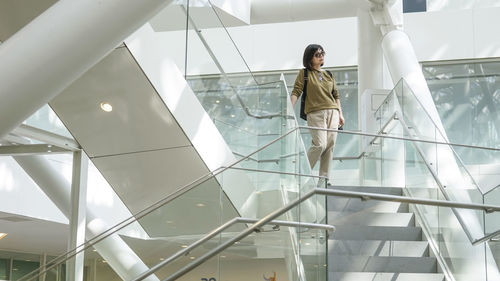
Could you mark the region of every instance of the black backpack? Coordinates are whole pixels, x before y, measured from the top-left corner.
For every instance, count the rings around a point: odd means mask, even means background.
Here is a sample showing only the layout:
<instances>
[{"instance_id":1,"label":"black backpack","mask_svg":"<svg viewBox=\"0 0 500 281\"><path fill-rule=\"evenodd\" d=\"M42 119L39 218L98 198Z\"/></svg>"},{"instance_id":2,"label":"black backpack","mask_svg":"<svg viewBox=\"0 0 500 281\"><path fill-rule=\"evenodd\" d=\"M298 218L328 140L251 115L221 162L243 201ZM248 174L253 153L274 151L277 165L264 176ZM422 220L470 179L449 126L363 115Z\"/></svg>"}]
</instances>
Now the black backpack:
<instances>
[{"instance_id":1,"label":"black backpack","mask_svg":"<svg viewBox=\"0 0 500 281\"><path fill-rule=\"evenodd\" d=\"M307 114L305 114L305 105L307 93L308 72L308 69L306 68L304 68L304 83L303 92L301 96L300 114L300 118L301 118L307 121ZM332 79L333 77L332 73L328 70L325 70Z\"/></svg>"}]
</instances>

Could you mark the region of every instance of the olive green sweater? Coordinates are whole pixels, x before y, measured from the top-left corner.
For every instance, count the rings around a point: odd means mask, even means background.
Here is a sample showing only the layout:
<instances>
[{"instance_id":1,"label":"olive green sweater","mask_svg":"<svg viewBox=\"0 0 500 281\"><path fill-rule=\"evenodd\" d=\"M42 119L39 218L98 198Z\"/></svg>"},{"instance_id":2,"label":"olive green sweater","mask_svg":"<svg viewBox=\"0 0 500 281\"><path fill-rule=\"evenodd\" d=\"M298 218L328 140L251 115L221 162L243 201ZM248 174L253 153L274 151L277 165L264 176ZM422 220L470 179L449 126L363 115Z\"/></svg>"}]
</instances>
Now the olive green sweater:
<instances>
[{"instance_id":1,"label":"olive green sweater","mask_svg":"<svg viewBox=\"0 0 500 281\"><path fill-rule=\"evenodd\" d=\"M336 101L339 97L338 91L336 86L335 79L329 76L329 75L326 71L308 70L307 94L304 113L308 113L324 109L335 109L339 110L339 107ZM304 84L304 69L301 69L297 76L292 94L298 97L300 97L302 93ZM320 78L320 72L321 74L321 81ZM333 92L333 98L331 97Z\"/></svg>"}]
</instances>

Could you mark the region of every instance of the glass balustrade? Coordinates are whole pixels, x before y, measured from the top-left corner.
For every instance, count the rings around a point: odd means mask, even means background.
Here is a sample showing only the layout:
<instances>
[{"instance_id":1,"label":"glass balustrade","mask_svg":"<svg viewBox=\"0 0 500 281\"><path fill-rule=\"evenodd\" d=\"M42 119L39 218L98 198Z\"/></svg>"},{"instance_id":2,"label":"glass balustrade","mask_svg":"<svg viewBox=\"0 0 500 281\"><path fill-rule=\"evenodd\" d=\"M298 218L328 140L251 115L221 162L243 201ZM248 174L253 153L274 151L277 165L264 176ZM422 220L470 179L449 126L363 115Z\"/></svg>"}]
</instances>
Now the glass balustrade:
<instances>
[{"instance_id":1,"label":"glass balustrade","mask_svg":"<svg viewBox=\"0 0 500 281\"><path fill-rule=\"evenodd\" d=\"M335 184L348 184L354 182L367 186L394 186L405 187L405 192L412 197L449 200L463 202L499 204L495 201L494 188L490 193L491 200L477 184L480 174L471 162L465 164L454 148L460 148L462 152L468 150L469 155L474 153L481 154L488 153L486 149L447 145L445 137L426 113L425 109L416 98L403 79L388 96L375 115L378 125L378 132L383 136L358 136L339 133L339 137L352 139L344 142L358 144L359 152L354 149L349 153L335 154L333 175ZM414 208L419 214L431 240L447 263L457 280L470 280L471 273L486 278L487 265L495 267L495 263L487 262L491 257L491 249L480 246L472 246L471 243L499 229L487 220L494 221L496 214L487 214L479 211L457 210L440 207L418 206ZM471 173L470 168L475 168L476 172ZM424 141L411 141L411 139L422 140ZM390 137L383 137L386 133ZM337 147L336 151L343 151ZM344 175L349 175L348 180Z\"/></svg>"},{"instance_id":2,"label":"glass balustrade","mask_svg":"<svg viewBox=\"0 0 500 281\"><path fill-rule=\"evenodd\" d=\"M371 188L383 188L396 187L403 188L404 195L414 198L419 198L437 200L449 200L440 188L433 166L429 165L430 159L424 158L420 150L422 147L417 142L410 140L408 136L390 136L393 132L397 135L403 130L402 124L397 120L392 120L392 130L387 132L389 136L370 136L371 140L366 140L367 136L351 134L340 132L338 136L354 143L370 143L362 149L362 153L356 153L352 155L334 156L333 187L346 185L344 183L357 182L356 186L363 186ZM410 205L410 210L416 214L417 220L424 230L431 245L444 262L456 280L486 280L487 264L485 260L488 255L483 243L474 247L468 236L469 227L476 225L483 227L484 223L483 218L484 212L471 212L477 216L466 216L471 213L455 211L447 207L443 207L420 205ZM466 190L472 192L471 196L472 200L459 202L473 202L482 198L474 198L474 190ZM435 150L439 150L440 146L447 147L447 144L432 144ZM363 211L353 213L362 215Z\"/></svg>"},{"instance_id":3,"label":"glass balustrade","mask_svg":"<svg viewBox=\"0 0 500 281\"><path fill-rule=\"evenodd\" d=\"M87 244L100 240L84 251L86 273L103 280L117 280L134 278L144 270L130 270L125 273L115 273L116 264L125 263L129 266L140 267L141 263L150 268L163 261L197 241L218 227L236 217L244 217L257 220L293 201L298 199L306 192L316 187L317 178L294 172L305 160L295 157L293 161L286 157L278 166L279 168L266 171L235 166L192 184L187 191L174 200L170 201L164 200L148 209L144 216L138 215L107 231L113 235L92 238ZM227 278L234 279L242 272L234 269L242 267L256 274L256 279L262 275L270 276L275 272L281 276L287 275L294 280L326 280L326 243L327 235L325 230L298 226L277 226L272 224L265 226L208 261L179 280L189 280L194 276L210 279L220 280L222 273ZM155 273L158 278L163 279L232 238L253 223L236 223L209 239L201 245L182 255ZM324 196L315 196L277 218L281 221L318 224L326 222L326 207ZM293 131L263 148L259 153L270 155L278 151L294 155L302 155L294 150L297 146L298 131ZM45 266L50 270L43 273L45 280L64 280L69 259L64 255L50 262ZM239 190L247 177L254 190L245 198L234 198L238 194L230 190ZM38 280L39 270L18 280ZM243 266L249 262L255 264L255 268ZM113 245L121 245L118 253ZM125 261L121 257L128 256Z\"/></svg>"}]
</instances>

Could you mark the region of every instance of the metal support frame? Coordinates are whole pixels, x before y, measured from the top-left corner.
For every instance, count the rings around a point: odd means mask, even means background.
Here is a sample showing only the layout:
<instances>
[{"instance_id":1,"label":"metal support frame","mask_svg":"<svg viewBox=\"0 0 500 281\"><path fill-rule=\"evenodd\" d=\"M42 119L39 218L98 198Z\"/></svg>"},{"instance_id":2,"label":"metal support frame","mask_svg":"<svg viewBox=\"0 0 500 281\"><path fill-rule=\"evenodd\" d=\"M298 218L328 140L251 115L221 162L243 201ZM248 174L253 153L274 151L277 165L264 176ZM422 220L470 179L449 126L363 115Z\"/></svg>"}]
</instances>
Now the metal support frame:
<instances>
[{"instance_id":1,"label":"metal support frame","mask_svg":"<svg viewBox=\"0 0 500 281\"><path fill-rule=\"evenodd\" d=\"M0 146L0 156L12 156L33 155L44 155L48 154L67 153L71 152L70 150L49 144L24 144L20 145L6 145Z\"/></svg>"},{"instance_id":2,"label":"metal support frame","mask_svg":"<svg viewBox=\"0 0 500 281\"><path fill-rule=\"evenodd\" d=\"M88 158L81 150L73 152L73 166L71 192L71 215L69 224L70 226L70 234L68 244L68 250L73 249L85 242L86 223L87 191L88 165ZM84 252L80 252L67 261L66 272L67 279L70 281L83 281L84 263Z\"/></svg>"},{"instance_id":3,"label":"metal support frame","mask_svg":"<svg viewBox=\"0 0 500 281\"><path fill-rule=\"evenodd\" d=\"M73 151L80 150L80 146L74 139L63 136L44 130L31 126L22 124L10 133L19 136L37 140L50 145L58 147L62 149Z\"/></svg>"}]
</instances>

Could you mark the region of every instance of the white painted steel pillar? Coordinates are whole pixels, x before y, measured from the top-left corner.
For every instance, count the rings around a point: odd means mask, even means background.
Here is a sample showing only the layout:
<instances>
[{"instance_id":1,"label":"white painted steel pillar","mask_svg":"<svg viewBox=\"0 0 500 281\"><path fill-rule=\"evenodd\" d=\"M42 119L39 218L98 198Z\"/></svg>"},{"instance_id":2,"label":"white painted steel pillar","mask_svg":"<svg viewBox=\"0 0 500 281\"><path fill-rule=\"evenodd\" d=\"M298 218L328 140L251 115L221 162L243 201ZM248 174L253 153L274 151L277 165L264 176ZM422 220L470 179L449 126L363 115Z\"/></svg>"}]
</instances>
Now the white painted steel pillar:
<instances>
[{"instance_id":1,"label":"white painted steel pillar","mask_svg":"<svg viewBox=\"0 0 500 281\"><path fill-rule=\"evenodd\" d=\"M153 16L173 0L125 0L87 1L59 0L42 14L0 45L0 121L0 139L14 129L38 109L47 103L75 80L99 61L129 35L143 25Z\"/></svg>"},{"instance_id":2,"label":"white painted steel pillar","mask_svg":"<svg viewBox=\"0 0 500 281\"><path fill-rule=\"evenodd\" d=\"M394 83L396 84L401 78L404 78L408 85L413 91L443 135L446 136L446 134L426 81L412 45L406 33L400 30L392 30L385 35L382 41L382 46L385 58ZM445 137L444 141L448 141L446 137Z\"/></svg>"},{"instance_id":3,"label":"white painted steel pillar","mask_svg":"<svg viewBox=\"0 0 500 281\"><path fill-rule=\"evenodd\" d=\"M70 184L63 178L61 174L52 167L50 162L42 156L17 156L13 157L17 162L52 201L61 211L66 217L70 218ZM149 269L121 238L116 232L94 246L101 257L105 259L111 268L124 280L130 280ZM110 228L106 223L93 214L92 210L88 209L87 212L88 221L87 226L88 236L93 237ZM159 280L156 276L152 275L144 280L153 281Z\"/></svg>"},{"instance_id":4,"label":"white painted steel pillar","mask_svg":"<svg viewBox=\"0 0 500 281\"><path fill-rule=\"evenodd\" d=\"M412 45L406 33L400 30L393 30L385 33L382 43L385 58L394 83L404 78L411 90L427 112L441 134L436 134L436 141L448 141L448 139L436 107ZM467 190L468 182L462 175L451 148L447 146L423 146L423 152L429 161L435 161L434 166L438 167L440 179L443 185L447 187L451 199L460 202L472 202L469 194ZM470 210L458 209L457 211L467 225L467 228L474 239L481 238L484 234L482 224L474 212ZM500 280L500 273L494 259L488 244L485 244L485 257L486 261L489 280ZM417 129L423 132L433 129L426 126L425 118L411 120ZM477 264L467 263L463 267L463 272L473 272L477 268ZM459 247L454 248L453 245L449 247L450 255L460 256ZM457 235L461 232L461 229L452 229ZM405 108L411 111L413 108ZM452 240L446 243L453 243ZM415 117L420 115L413 114Z\"/></svg>"},{"instance_id":5,"label":"white painted steel pillar","mask_svg":"<svg viewBox=\"0 0 500 281\"><path fill-rule=\"evenodd\" d=\"M359 9L357 13L358 43L358 102L360 102L361 96L366 89L384 89L384 84L383 53L381 45L382 39L382 35L380 30L374 23L368 10L363 10Z\"/></svg>"},{"instance_id":6,"label":"white painted steel pillar","mask_svg":"<svg viewBox=\"0 0 500 281\"><path fill-rule=\"evenodd\" d=\"M71 191L71 210L69 224L70 228L68 246L68 251L70 251L85 243L86 217L88 166L88 158L81 150L73 152L73 163ZM66 272L66 276L69 281L83 281L84 257L84 251L67 261Z\"/></svg>"}]
</instances>

